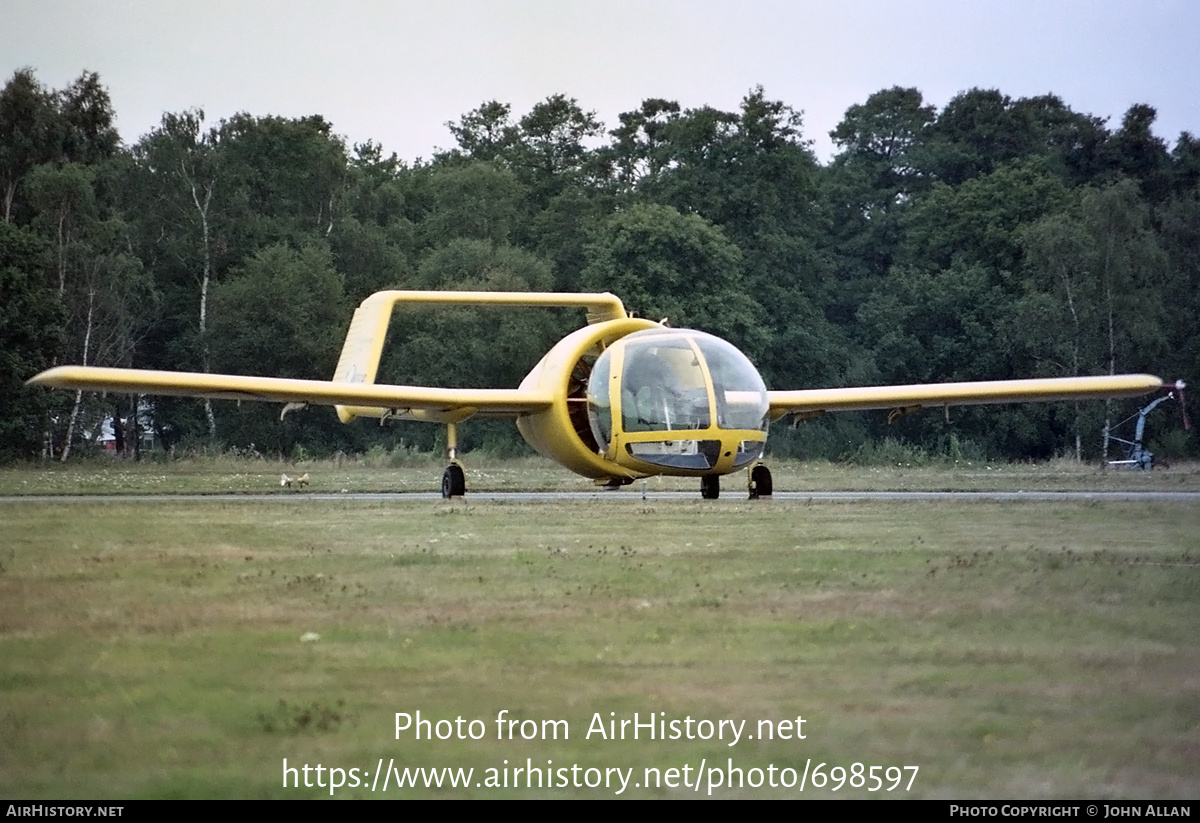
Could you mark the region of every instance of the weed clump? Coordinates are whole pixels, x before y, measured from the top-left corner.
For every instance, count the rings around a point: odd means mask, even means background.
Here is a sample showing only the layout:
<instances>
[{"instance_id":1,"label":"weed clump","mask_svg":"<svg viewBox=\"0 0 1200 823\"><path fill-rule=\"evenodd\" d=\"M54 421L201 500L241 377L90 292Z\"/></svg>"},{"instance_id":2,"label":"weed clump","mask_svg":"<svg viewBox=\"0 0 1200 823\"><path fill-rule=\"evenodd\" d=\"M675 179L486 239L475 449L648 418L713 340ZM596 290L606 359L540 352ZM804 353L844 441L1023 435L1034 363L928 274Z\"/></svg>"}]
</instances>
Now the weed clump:
<instances>
[{"instance_id":1,"label":"weed clump","mask_svg":"<svg viewBox=\"0 0 1200 823\"><path fill-rule=\"evenodd\" d=\"M345 703L340 698L333 708L318 701L308 705L293 705L281 698L272 712L259 712L256 719L261 730L265 733L299 734L310 731L319 732L336 731L341 724L351 717L345 711Z\"/></svg>"}]
</instances>

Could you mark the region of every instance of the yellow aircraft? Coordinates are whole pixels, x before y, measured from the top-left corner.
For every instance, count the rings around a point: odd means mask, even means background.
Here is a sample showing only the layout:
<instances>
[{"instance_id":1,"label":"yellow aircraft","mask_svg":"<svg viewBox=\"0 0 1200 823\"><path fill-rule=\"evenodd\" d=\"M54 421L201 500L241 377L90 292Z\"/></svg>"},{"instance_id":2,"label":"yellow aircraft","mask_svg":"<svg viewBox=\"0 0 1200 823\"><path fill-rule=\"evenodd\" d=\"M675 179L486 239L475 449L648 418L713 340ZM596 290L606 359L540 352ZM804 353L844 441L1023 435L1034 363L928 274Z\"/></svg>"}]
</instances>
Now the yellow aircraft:
<instances>
[{"instance_id":1,"label":"yellow aircraft","mask_svg":"<svg viewBox=\"0 0 1200 823\"><path fill-rule=\"evenodd\" d=\"M29 383L70 389L286 402L282 415L311 403L334 405L343 423L358 417L419 420L447 425L447 463L442 479L443 497L465 494L464 472L457 450L457 426L469 417L513 417L522 435L537 451L599 484L614 488L654 475L699 476L704 499L718 498L720 476L746 469L750 498L771 496L772 474L761 461L769 423L790 414L804 420L835 410L887 409L892 417L927 407L1138 396L1161 388L1162 380L1149 374L786 391L769 391L751 361L733 345L712 335L631 316L613 294L401 291L371 294L356 310L332 381L70 366L57 367L37 375ZM374 384L391 314L398 303L586 308L588 324L566 336L543 357L516 389L469 389Z\"/></svg>"}]
</instances>

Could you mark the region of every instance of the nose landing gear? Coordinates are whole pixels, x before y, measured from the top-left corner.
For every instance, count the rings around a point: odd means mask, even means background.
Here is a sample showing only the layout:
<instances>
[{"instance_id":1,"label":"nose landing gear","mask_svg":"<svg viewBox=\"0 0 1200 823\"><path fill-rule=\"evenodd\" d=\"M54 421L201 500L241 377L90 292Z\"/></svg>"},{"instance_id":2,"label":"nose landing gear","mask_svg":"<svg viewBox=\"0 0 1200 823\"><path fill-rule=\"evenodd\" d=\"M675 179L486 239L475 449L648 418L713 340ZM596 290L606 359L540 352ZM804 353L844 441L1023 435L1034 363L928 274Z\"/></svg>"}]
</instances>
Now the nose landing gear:
<instances>
[{"instance_id":1,"label":"nose landing gear","mask_svg":"<svg viewBox=\"0 0 1200 823\"><path fill-rule=\"evenodd\" d=\"M773 492L773 480L772 475L768 467L761 463L752 467L748 472L748 484L749 500L772 497ZM708 475L701 478L701 494L703 499L715 500L719 498L720 488L720 475Z\"/></svg>"},{"instance_id":2,"label":"nose landing gear","mask_svg":"<svg viewBox=\"0 0 1200 823\"><path fill-rule=\"evenodd\" d=\"M757 464L750 470L748 483L749 499L770 498L773 493L773 480L770 470L764 464Z\"/></svg>"}]
</instances>

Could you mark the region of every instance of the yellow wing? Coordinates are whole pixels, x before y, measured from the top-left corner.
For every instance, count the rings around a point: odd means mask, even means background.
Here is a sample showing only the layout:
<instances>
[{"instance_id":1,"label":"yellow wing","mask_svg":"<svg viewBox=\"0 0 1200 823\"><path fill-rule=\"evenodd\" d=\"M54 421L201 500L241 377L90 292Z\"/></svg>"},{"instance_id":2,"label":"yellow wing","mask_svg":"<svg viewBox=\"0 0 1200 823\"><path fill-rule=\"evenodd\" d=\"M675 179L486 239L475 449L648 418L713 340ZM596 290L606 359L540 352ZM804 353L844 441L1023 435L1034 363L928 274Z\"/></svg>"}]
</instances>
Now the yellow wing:
<instances>
[{"instance_id":1,"label":"yellow wing","mask_svg":"<svg viewBox=\"0 0 1200 823\"><path fill-rule=\"evenodd\" d=\"M397 304L470 304L519 307L576 307L586 309L589 324L628 317L619 298L611 294L512 292L379 291L365 299L355 311L332 382L323 381L214 374L70 366L54 368L31 379L30 384L80 390L281 402L289 404L332 404L344 423L359 417L398 418L440 423L457 423L469 417L518 417L547 409L554 399L549 393L518 389L468 389L374 384L392 312Z\"/></svg>"},{"instance_id":2,"label":"yellow wing","mask_svg":"<svg viewBox=\"0 0 1200 823\"><path fill-rule=\"evenodd\" d=\"M467 389L373 384L180 372L71 366L52 368L32 378L29 384L81 390L201 397L224 399L336 405L363 416L384 416L444 423L457 422L472 416L515 417L543 410L550 406L553 398L541 392L515 389Z\"/></svg>"},{"instance_id":3,"label":"yellow wing","mask_svg":"<svg viewBox=\"0 0 1200 823\"><path fill-rule=\"evenodd\" d=\"M1140 396L1162 387L1162 379L1149 375L1116 375L1110 376L1036 379L806 390L769 392L770 416L773 420L788 414L808 418L832 411L886 409L897 415L927 407L938 407L1038 401L1053 401Z\"/></svg>"}]
</instances>

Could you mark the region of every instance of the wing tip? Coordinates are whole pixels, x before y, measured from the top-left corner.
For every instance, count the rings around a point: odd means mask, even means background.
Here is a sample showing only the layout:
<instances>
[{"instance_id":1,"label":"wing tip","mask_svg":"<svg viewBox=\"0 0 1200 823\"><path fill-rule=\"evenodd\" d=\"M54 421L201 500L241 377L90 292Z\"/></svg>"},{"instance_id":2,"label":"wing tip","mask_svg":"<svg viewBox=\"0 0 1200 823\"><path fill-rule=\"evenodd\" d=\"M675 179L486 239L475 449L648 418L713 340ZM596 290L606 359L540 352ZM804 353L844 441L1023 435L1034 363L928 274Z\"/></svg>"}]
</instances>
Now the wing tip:
<instances>
[{"instance_id":1,"label":"wing tip","mask_svg":"<svg viewBox=\"0 0 1200 823\"><path fill-rule=\"evenodd\" d=\"M25 381L25 386L62 387L61 381L69 377L74 367L66 366L57 366L43 371Z\"/></svg>"}]
</instances>

